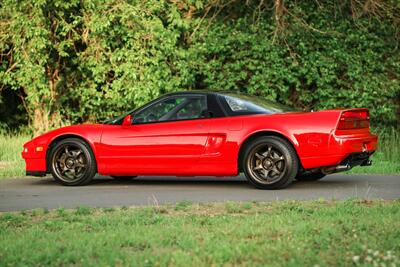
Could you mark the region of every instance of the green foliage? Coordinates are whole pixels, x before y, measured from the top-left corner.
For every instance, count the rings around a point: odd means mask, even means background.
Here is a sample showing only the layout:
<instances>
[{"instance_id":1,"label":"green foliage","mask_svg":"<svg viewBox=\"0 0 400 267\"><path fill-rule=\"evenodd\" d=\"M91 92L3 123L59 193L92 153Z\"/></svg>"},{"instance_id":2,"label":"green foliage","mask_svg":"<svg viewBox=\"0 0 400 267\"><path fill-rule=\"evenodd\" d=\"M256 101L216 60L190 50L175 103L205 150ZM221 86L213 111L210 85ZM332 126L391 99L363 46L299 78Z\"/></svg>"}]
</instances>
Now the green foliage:
<instances>
[{"instance_id":1,"label":"green foliage","mask_svg":"<svg viewBox=\"0 0 400 267\"><path fill-rule=\"evenodd\" d=\"M23 135L6 135L0 134L0 178L11 177L23 177L25 174L25 163L21 156L21 153L23 148L23 144L30 140L33 136Z\"/></svg>"},{"instance_id":2,"label":"green foliage","mask_svg":"<svg viewBox=\"0 0 400 267\"><path fill-rule=\"evenodd\" d=\"M398 129L394 128L388 128L386 129L375 129L372 131L379 136L379 140L378 149L372 156L373 165L365 168L355 168L350 171L350 173L373 173L377 174L384 173L400 174L400 133Z\"/></svg>"},{"instance_id":3,"label":"green foliage","mask_svg":"<svg viewBox=\"0 0 400 267\"><path fill-rule=\"evenodd\" d=\"M82 43L85 47L77 56L77 70L70 96L66 101L66 105L75 103L81 107L75 113L71 113L68 119L74 122L79 118L97 120L107 118L141 105L158 96L161 90L167 91L175 89L172 80L168 59L174 51L179 33L173 26L165 26L160 13L169 13L172 6L159 1L144 1L138 4L132 4L122 1L115 1L104 3L97 3L97 1L85 2L84 10ZM68 108L74 109L73 105ZM89 114L94 117L90 119Z\"/></svg>"},{"instance_id":4,"label":"green foliage","mask_svg":"<svg viewBox=\"0 0 400 267\"><path fill-rule=\"evenodd\" d=\"M175 209L177 211L183 211L187 210L192 206L192 202L191 201L183 200L185 201L181 201L177 203L176 202Z\"/></svg>"},{"instance_id":5,"label":"green foliage","mask_svg":"<svg viewBox=\"0 0 400 267\"><path fill-rule=\"evenodd\" d=\"M352 4L364 1L301 1L285 3L281 26L277 27L274 14L273 1L208 1L204 0L164 1L93 0L83 1L42 0L36 1L4 0L0 7L0 128L14 128L28 120L30 127L36 134L64 124L100 121L117 115L139 106L161 94L172 91L192 89L243 91L283 103L310 110L341 107L369 107L375 123L394 126L399 119L396 114L400 100L400 65L398 16L400 7L396 1L385 0L383 5L373 6L374 1L367 1L371 6L361 12ZM13 109L6 109L6 105L13 105ZM16 102L21 106L15 110ZM28 116L20 116L24 111Z\"/></svg>"},{"instance_id":6,"label":"green foliage","mask_svg":"<svg viewBox=\"0 0 400 267\"><path fill-rule=\"evenodd\" d=\"M241 213L243 209L242 208L239 204L240 203L232 202L226 202L225 205L225 209L227 213Z\"/></svg>"},{"instance_id":7,"label":"green foliage","mask_svg":"<svg viewBox=\"0 0 400 267\"><path fill-rule=\"evenodd\" d=\"M92 210L88 207L84 206L80 207L79 206L76 210L76 214L79 215L87 215L91 214Z\"/></svg>"},{"instance_id":8,"label":"green foliage","mask_svg":"<svg viewBox=\"0 0 400 267\"><path fill-rule=\"evenodd\" d=\"M256 25L252 25L250 15L227 22L218 20L210 27L206 36L191 48L191 54L196 54L194 61L187 64L198 67L193 74L202 77L200 83L204 88L215 90L222 89L247 92L284 103L293 105L309 110L343 107L367 107L371 109L373 121L388 124L396 122L395 111L400 95L400 53L398 47L398 39L394 38L396 28L389 24L382 23L376 19L361 18L353 22L351 17L334 13L335 9L327 4L319 7L317 2L308 1L302 4L298 2L288 7L292 15L288 20L288 28L280 43L274 42L271 16L266 16ZM307 25L297 22L300 17Z\"/></svg>"}]
</instances>

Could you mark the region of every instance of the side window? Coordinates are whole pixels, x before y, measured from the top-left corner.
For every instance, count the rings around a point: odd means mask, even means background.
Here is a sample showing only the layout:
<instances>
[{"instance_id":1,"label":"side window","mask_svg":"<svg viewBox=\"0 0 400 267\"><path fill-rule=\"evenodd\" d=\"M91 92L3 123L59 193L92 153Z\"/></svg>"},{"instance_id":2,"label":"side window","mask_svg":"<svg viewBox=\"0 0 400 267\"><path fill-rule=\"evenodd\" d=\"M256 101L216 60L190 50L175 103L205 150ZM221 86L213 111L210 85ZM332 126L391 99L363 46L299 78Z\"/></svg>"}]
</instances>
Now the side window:
<instances>
[{"instance_id":1,"label":"side window","mask_svg":"<svg viewBox=\"0 0 400 267\"><path fill-rule=\"evenodd\" d=\"M141 111L134 115L134 123L138 124L143 123L147 123L167 121L171 121L192 119L205 118L207 114L207 104L205 96L193 95L189 95L187 96L177 96L169 97Z\"/></svg>"},{"instance_id":2,"label":"side window","mask_svg":"<svg viewBox=\"0 0 400 267\"><path fill-rule=\"evenodd\" d=\"M249 111L248 104L244 101L243 100L228 96L225 96L225 99L229 107L233 112L240 111Z\"/></svg>"},{"instance_id":3,"label":"side window","mask_svg":"<svg viewBox=\"0 0 400 267\"><path fill-rule=\"evenodd\" d=\"M176 114L176 118L177 120L188 119L193 119L205 117L207 114L207 109L206 98L204 97L196 97L188 99L187 104L182 106L177 112Z\"/></svg>"}]
</instances>

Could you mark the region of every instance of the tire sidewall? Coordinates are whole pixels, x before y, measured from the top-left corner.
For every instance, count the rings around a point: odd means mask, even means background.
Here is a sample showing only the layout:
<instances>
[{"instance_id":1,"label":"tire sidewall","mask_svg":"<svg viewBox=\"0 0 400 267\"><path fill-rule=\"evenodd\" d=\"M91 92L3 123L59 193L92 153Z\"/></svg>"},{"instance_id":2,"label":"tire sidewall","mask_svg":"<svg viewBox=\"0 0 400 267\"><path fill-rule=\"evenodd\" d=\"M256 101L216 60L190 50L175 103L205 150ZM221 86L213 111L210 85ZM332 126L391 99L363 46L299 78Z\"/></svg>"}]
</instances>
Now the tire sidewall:
<instances>
[{"instance_id":1,"label":"tire sidewall","mask_svg":"<svg viewBox=\"0 0 400 267\"><path fill-rule=\"evenodd\" d=\"M281 189L286 187L293 181L297 174L299 165L297 156L296 152L292 146L285 140L281 138L273 136L264 136L256 139L248 145L245 149L244 156L242 162L242 168L247 179L251 184L258 188L263 189ZM285 159L286 169L285 167L285 172L282 178L271 184L267 184L261 183L254 178L251 170L248 169L248 165L247 163L254 149L262 144L270 145L280 150L280 151Z\"/></svg>"},{"instance_id":2,"label":"tire sidewall","mask_svg":"<svg viewBox=\"0 0 400 267\"><path fill-rule=\"evenodd\" d=\"M59 142L51 149L50 154L48 166L53 177L56 181L64 185L71 186L84 185L90 182L93 178L97 170L95 158L93 153L89 145L85 142L79 139L75 138L68 138ZM67 144L80 147L85 155L87 161L88 167L84 175L80 179L73 181L69 182L65 181L59 177L57 173L54 169L53 164L54 158L58 149L59 148L64 145L69 145Z\"/></svg>"}]
</instances>

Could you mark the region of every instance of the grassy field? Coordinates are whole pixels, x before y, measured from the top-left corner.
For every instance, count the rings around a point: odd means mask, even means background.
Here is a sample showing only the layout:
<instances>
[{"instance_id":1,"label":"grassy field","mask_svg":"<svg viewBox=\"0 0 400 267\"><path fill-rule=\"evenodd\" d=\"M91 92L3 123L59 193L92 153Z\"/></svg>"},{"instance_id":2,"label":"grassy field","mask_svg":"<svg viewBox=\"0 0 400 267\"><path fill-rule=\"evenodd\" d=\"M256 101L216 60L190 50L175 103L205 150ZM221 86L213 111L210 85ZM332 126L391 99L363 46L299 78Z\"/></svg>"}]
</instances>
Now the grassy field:
<instances>
[{"instance_id":1,"label":"grassy field","mask_svg":"<svg viewBox=\"0 0 400 267\"><path fill-rule=\"evenodd\" d=\"M31 139L31 137L27 135L0 135L0 179L6 177L21 177L25 175L25 165L24 161L21 156L21 153L23 149L23 144Z\"/></svg>"},{"instance_id":2,"label":"grassy field","mask_svg":"<svg viewBox=\"0 0 400 267\"><path fill-rule=\"evenodd\" d=\"M380 138L378 151L372 156L373 165L369 167L356 167L347 173L360 173L383 174L400 174L400 133L395 129L386 129L384 130L375 130L378 134ZM25 167L23 159L21 157L22 145L32 137L25 135L17 135L13 136L1 135L0 138L0 179L6 177L23 177L25 173Z\"/></svg>"},{"instance_id":3,"label":"grassy field","mask_svg":"<svg viewBox=\"0 0 400 267\"><path fill-rule=\"evenodd\" d=\"M400 262L400 201L362 201L350 200L342 202L328 202L321 200L310 202L236 203L206 204L192 204L188 202L181 202L173 206L165 206L134 208L120 208L92 209L84 207L73 210L58 209L54 211L40 210L25 212L0 214L0 266L63 266L67 265L82 266L262 266L398 266Z\"/></svg>"},{"instance_id":4,"label":"grassy field","mask_svg":"<svg viewBox=\"0 0 400 267\"><path fill-rule=\"evenodd\" d=\"M378 149L371 158L373 161L373 165L368 167L355 167L347 173L354 173L389 174L400 174L400 134L399 129L391 128L381 130L377 129L372 132L376 133L379 137Z\"/></svg>"}]
</instances>

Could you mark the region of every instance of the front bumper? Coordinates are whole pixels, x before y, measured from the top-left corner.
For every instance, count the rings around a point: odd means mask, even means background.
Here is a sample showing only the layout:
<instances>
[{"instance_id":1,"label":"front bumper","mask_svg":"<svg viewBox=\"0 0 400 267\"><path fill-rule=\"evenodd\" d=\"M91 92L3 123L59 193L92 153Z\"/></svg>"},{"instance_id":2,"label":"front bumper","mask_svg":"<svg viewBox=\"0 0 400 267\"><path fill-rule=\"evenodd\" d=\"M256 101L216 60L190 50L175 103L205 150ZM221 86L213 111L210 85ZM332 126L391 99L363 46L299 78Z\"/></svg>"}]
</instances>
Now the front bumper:
<instances>
[{"instance_id":1,"label":"front bumper","mask_svg":"<svg viewBox=\"0 0 400 267\"><path fill-rule=\"evenodd\" d=\"M24 148L24 150L21 155L25 161L26 167L26 175L33 176L43 176L45 175L47 170L46 157L46 152L44 151L39 152L35 152L33 148L30 147L26 152Z\"/></svg>"}]
</instances>

